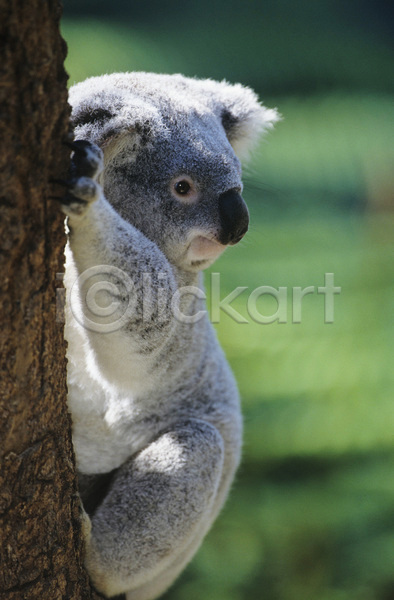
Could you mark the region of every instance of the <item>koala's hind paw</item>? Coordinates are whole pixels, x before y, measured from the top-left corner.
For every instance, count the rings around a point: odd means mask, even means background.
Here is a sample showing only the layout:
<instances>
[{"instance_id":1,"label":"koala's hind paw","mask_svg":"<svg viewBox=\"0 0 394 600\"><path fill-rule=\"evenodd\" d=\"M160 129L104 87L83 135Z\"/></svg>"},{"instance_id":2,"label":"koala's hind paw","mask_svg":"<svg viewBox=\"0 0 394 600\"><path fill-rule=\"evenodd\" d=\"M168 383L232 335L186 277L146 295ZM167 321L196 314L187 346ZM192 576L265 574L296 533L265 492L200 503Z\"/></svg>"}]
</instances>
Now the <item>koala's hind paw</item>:
<instances>
[{"instance_id":1,"label":"koala's hind paw","mask_svg":"<svg viewBox=\"0 0 394 600\"><path fill-rule=\"evenodd\" d=\"M77 140L71 143L65 142L73 151L71 159L71 177L68 181L60 180L56 180L53 182L68 188L61 200L62 208L65 213L70 216L74 216L83 215L90 204L98 199L101 193L101 187L95 180L103 168L103 154L100 148L94 144L84 140Z\"/></svg>"},{"instance_id":2,"label":"koala's hind paw","mask_svg":"<svg viewBox=\"0 0 394 600\"><path fill-rule=\"evenodd\" d=\"M80 508L81 530L83 539L84 539L86 545L90 544L92 525L91 520L88 514L83 507L82 502L81 500Z\"/></svg>"}]
</instances>

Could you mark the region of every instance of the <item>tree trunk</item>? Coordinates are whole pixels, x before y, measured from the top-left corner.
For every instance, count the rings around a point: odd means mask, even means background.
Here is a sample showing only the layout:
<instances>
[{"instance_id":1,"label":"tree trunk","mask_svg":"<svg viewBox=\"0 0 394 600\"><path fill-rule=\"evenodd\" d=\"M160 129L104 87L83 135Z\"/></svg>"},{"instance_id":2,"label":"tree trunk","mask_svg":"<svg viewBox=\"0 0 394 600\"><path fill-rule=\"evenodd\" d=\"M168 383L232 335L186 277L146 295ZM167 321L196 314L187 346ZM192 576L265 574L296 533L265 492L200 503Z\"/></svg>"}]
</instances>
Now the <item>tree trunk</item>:
<instances>
[{"instance_id":1,"label":"tree trunk","mask_svg":"<svg viewBox=\"0 0 394 600\"><path fill-rule=\"evenodd\" d=\"M63 142L69 137L69 108L67 102L66 75L63 64L67 48L59 33L60 6L56 0L0 0L0 173L0 263L1 283L0 306L0 359L1 371L0 394L0 598L9 600L84 599L96 597L91 591L87 576L83 568L82 539L71 437L70 418L66 406L66 367L62 320L57 299L62 292L55 287L62 285L56 274L63 272L63 250L65 241L63 219L57 201L47 199L55 190L48 183L51 177L66 177L70 152Z\"/></svg>"}]
</instances>

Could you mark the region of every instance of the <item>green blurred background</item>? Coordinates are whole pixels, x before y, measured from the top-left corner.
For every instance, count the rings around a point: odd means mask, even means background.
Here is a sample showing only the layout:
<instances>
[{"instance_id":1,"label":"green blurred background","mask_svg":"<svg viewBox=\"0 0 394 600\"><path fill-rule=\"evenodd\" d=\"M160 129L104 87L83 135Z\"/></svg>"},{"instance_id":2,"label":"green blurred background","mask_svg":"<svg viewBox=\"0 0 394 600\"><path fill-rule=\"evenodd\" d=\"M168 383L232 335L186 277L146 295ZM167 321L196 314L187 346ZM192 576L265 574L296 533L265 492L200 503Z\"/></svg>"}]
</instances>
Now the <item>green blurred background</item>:
<instances>
[{"instance_id":1,"label":"green blurred background","mask_svg":"<svg viewBox=\"0 0 394 600\"><path fill-rule=\"evenodd\" d=\"M103 72L142 70L239 81L255 88L267 106L277 106L284 118L263 143L245 170L245 197L251 209L252 229L243 243L225 254L211 271L221 272L222 297L236 286L288 286L288 323L238 324L223 313L217 331L239 382L245 419L244 458L230 499L194 561L165 596L166 600L394 600L394 513L393 286L394 131L393 4L387 0L254 1L218 0L183 1L69 0L65 4L62 32L70 48L66 65L72 83ZM315 293L304 297L301 323L292 323L291 287L322 286L326 272L333 273L342 293L336 296L334 324L324 323L324 297ZM268 316L277 310L273 297L260 298L259 311ZM232 305L247 318L245 292Z\"/></svg>"}]
</instances>

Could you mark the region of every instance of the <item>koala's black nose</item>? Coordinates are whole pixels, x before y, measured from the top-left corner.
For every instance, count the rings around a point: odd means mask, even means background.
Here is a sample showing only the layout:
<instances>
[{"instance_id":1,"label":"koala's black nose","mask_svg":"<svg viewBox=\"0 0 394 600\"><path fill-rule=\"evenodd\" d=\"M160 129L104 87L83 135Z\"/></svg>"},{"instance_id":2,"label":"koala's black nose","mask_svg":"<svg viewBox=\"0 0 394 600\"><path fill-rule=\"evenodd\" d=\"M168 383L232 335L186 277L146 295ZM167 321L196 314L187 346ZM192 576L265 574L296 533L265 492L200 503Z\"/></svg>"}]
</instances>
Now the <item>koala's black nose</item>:
<instances>
[{"instance_id":1,"label":"koala's black nose","mask_svg":"<svg viewBox=\"0 0 394 600\"><path fill-rule=\"evenodd\" d=\"M225 245L230 244L235 244L240 241L247 231L249 223L249 213L245 202L239 192L234 189L230 189L219 196L219 210L221 225L221 230L219 238L219 242Z\"/></svg>"}]
</instances>

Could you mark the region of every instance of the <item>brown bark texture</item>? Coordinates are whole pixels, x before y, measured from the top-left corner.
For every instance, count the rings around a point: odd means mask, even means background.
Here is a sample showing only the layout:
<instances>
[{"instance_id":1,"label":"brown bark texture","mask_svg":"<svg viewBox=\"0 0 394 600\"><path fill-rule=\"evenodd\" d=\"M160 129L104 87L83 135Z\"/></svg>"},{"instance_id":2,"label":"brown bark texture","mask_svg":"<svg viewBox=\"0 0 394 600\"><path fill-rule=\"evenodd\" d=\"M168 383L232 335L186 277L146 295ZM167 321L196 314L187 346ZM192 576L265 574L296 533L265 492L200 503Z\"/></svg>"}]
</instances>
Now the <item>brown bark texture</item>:
<instances>
[{"instance_id":1,"label":"brown bark texture","mask_svg":"<svg viewBox=\"0 0 394 600\"><path fill-rule=\"evenodd\" d=\"M63 66L67 46L59 34L60 4L54 0L0 0L0 313L0 598L9 600L82 599L93 597L83 565L82 539L71 437L70 418L66 406L66 368L62 318L57 308L60 291L55 288L63 283L56 276L63 271L64 228L59 203L47 197L61 191L48 183L51 178L66 177L70 151L63 143L69 136L69 108L67 102L67 75Z\"/></svg>"}]
</instances>

